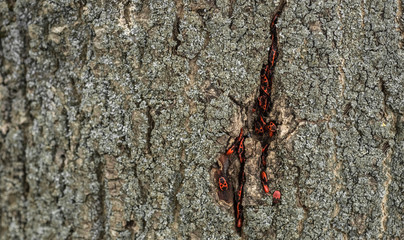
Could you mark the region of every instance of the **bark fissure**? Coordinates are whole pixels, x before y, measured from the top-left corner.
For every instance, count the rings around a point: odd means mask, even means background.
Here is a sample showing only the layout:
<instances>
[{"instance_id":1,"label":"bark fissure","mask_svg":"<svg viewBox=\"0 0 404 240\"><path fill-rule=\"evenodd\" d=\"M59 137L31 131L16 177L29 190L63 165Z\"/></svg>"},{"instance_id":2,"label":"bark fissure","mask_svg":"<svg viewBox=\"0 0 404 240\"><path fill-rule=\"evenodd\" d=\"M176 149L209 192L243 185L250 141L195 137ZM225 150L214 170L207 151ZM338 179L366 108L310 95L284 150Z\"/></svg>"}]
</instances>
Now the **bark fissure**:
<instances>
[{"instance_id":1,"label":"bark fissure","mask_svg":"<svg viewBox=\"0 0 404 240\"><path fill-rule=\"evenodd\" d=\"M32 140L31 133L32 117L30 113L30 102L27 96L28 91L27 78L27 66L24 64L22 65L21 82L22 95L25 100L25 106L24 113L25 121L18 127L21 128L23 133L23 138L22 145L23 153L21 157L21 160L23 164L22 184L23 188L23 198L25 210L23 211L27 212L29 207L29 196L30 186L28 182L28 177L29 171L27 166L28 164L27 153L28 155L28 147ZM22 39L22 43L21 56L23 63L27 61L29 54L29 41L30 41L27 28L28 28L27 24L29 20L26 15L25 18L19 20L21 21L20 26L22 26L19 34ZM20 219L23 221L23 234L24 238L27 238L27 233L26 229L27 219ZM25 218L27 216L21 215Z\"/></svg>"},{"instance_id":2,"label":"bark fissure","mask_svg":"<svg viewBox=\"0 0 404 240\"><path fill-rule=\"evenodd\" d=\"M98 200L100 204L98 212L98 222L99 220L101 228L98 237L100 239L105 239L106 235L107 210L106 203L106 198L105 179L104 181L105 175L105 171L104 160L98 153L94 153L93 161L95 162L99 161L96 169L96 173L97 181L99 185L98 194Z\"/></svg>"},{"instance_id":3,"label":"bark fissure","mask_svg":"<svg viewBox=\"0 0 404 240\"><path fill-rule=\"evenodd\" d=\"M151 142L152 132L155 126L155 122L151 114L152 108L149 106L146 113L147 115L148 127L146 137L146 150L148 154L152 154L151 145L152 147Z\"/></svg>"},{"instance_id":4,"label":"bark fissure","mask_svg":"<svg viewBox=\"0 0 404 240\"><path fill-rule=\"evenodd\" d=\"M181 41L179 40L178 36L180 32L180 22L184 15L183 10L184 12L184 9L182 1L175 1L176 9L175 19L173 23L172 35L175 42L176 43L174 47L173 48L173 54L179 56L178 51L179 46L181 45Z\"/></svg>"}]
</instances>

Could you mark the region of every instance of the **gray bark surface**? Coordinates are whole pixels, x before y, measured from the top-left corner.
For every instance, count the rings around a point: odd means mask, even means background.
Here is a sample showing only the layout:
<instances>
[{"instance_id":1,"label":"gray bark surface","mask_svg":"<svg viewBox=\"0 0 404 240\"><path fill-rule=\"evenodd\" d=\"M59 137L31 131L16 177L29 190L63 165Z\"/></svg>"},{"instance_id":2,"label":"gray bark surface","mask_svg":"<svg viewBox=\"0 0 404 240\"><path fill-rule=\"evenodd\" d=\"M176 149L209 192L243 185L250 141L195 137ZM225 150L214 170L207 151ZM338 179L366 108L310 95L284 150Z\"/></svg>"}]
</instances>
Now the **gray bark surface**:
<instances>
[{"instance_id":1,"label":"gray bark surface","mask_svg":"<svg viewBox=\"0 0 404 240\"><path fill-rule=\"evenodd\" d=\"M116 1L68 0L54 1L0 0L0 239L390 239L404 239L404 21L402 0L390 1L339 0L319 1L288 1L278 23L280 57L275 70L272 118L281 124L271 148L269 172L272 190L279 189L282 193L282 204L272 207L272 198L262 193L258 175L257 141L248 138L245 198L245 226L241 237L235 231L233 209L219 204L210 172L228 145L228 140L236 137L248 114L244 107L251 106L258 89L260 68L266 59L270 43L269 23L280 1L214 0L138 0Z\"/></svg>"}]
</instances>

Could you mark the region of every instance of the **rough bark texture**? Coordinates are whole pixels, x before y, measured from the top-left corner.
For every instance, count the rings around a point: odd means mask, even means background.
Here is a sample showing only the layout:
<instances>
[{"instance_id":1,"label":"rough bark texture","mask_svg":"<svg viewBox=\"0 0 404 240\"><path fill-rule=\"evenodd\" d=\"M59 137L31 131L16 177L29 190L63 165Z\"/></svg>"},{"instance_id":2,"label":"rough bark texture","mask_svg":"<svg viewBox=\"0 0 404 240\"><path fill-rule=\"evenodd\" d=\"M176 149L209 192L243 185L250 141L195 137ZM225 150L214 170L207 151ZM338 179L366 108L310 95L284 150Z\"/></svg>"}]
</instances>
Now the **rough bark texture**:
<instances>
[{"instance_id":1,"label":"rough bark texture","mask_svg":"<svg viewBox=\"0 0 404 240\"><path fill-rule=\"evenodd\" d=\"M232 208L219 206L216 195L217 188L210 175L220 153L224 153L228 139L236 137L247 113L241 107L251 104L258 88L260 67L265 60L270 43L269 22L280 1L240 0L144 0L110 1L62 0L58 1L0 0L0 195L0 239L237 239ZM357 0L301 1L289 0L278 23L280 54L274 80L272 117L280 123L278 136L271 146L270 165L271 187L282 190L282 204L271 207L272 198L261 193L257 171L258 157L248 157L244 232L241 239L404 239L404 21L402 0L376 1ZM251 138L248 146L260 147Z\"/></svg>"}]
</instances>

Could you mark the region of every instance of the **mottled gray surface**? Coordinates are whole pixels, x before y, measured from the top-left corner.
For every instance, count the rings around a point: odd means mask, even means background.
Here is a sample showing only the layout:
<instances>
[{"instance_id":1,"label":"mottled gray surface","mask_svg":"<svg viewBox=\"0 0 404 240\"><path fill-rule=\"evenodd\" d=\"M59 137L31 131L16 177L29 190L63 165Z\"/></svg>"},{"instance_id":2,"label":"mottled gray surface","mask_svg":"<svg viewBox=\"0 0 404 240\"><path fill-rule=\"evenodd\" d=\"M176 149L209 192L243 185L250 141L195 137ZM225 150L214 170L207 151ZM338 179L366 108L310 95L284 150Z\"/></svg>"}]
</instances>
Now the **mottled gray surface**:
<instances>
[{"instance_id":1,"label":"mottled gray surface","mask_svg":"<svg viewBox=\"0 0 404 240\"><path fill-rule=\"evenodd\" d=\"M258 87L260 66L265 60L270 42L268 26L279 1L210 0L156 0L106 1L64 0L58 1L0 0L0 230L0 239L237 239L232 211L218 205L210 175L220 153L225 150L227 140L237 135L246 113L235 103L250 105ZM283 192L282 205L271 207L271 197L261 194L257 173L250 171L259 161L255 158L248 158L244 239L404 239L404 22L402 1L332 1L288 1L278 24L280 55L274 79L274 109L271 116L280 123L278 136L272 147L270 173L272 185Z\"/></svg>"}]
</instances>

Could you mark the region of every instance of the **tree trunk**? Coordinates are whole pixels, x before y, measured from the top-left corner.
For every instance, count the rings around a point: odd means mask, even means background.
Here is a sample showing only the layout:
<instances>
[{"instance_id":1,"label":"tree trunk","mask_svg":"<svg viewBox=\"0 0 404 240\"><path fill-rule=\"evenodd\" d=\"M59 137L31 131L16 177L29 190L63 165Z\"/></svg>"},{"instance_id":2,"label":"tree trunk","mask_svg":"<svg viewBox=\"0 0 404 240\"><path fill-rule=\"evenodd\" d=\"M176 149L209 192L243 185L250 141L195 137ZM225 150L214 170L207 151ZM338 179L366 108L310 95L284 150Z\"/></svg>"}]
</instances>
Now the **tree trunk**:
<instances>
[{"instance_id":1,"label":"tree trunk","mask_svg":"<svg viewBox=\"0 0 404 240\"><path fill-rule=\"evenodd\" d=\"M62 1L0 0L0 74L0 239L329 239L404 239L404 21L402 0L390 1L288 1L277 24L280 51L273 81L271 118L278 123L278 132L271 144L268 169L271 191L281 190L281 203L272 207L272 197L263 193L260 185L257 153L261 145L253 137L246 140L247 159L243 233L238 235L235 228L233 207L221 205L217 195L217 183L212 180L211 170L216 168L218 159L243 127L252 132L245 123L258 92L260 69L266 59L271 42L269 24L281 1L213 0L124 0L120 1L68 0ZM237 174L237 163L233 160L231 172Z\"/></svg>"}]
</instances>

